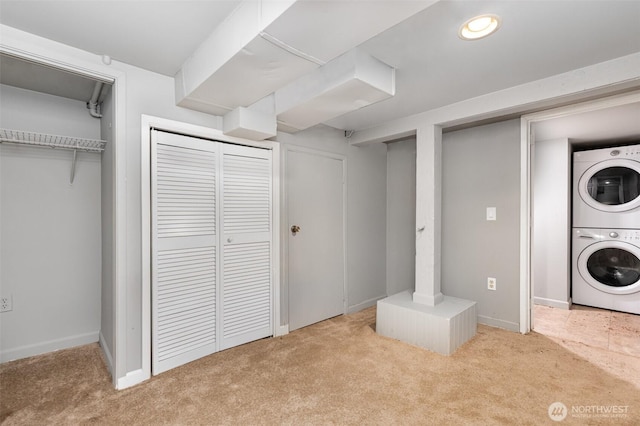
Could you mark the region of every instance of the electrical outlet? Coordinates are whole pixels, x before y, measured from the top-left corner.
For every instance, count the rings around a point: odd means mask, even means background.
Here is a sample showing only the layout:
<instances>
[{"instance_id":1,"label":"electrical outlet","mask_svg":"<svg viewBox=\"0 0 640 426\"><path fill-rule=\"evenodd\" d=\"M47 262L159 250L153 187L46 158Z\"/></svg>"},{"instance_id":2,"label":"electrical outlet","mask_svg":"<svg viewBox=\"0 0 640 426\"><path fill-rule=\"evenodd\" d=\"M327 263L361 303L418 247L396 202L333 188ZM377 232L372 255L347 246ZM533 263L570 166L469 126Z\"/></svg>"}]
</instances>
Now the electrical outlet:
<instances>
[{"instance_id":1,"label":"electrical outlet","mask_svg":"<svg viewBox=\"0 0 640 426\"><path fill-rule=\"evenodd\" d=\"M490 290L496 290L497 282L496 278L488 277L487 280L487 288Z\"/></svg>"},{"instance_id":2,"label":"electrical outlet","mask_svg":"<svg viewBox=\"0 0 640 426\"><path fill-rule=\"evenodd\" d=\"M13 296L9 295L8 296L4 296L0 297L0 312L3 312L12 311L12 297Z\"/></svg>"}]
</instances>

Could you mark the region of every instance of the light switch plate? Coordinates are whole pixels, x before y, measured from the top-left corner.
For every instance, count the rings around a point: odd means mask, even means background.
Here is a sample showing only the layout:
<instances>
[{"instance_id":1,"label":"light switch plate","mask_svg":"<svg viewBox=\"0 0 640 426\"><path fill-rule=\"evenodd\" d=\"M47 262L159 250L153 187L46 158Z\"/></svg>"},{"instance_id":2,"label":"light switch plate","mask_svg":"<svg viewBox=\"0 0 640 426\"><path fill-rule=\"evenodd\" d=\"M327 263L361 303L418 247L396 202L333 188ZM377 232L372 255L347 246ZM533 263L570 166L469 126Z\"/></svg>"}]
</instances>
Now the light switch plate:
<instances>
[{"instance_id":1,"label":"light switch plate","mask_svg":"<svg viewBox=\"0 0 640 426\"><path fill-rule=\"evenodd\" d=\"M496 207L487 207L486 212L486 220L489 221L495 221L497 217L496 216Z\"/></svg>"}]
</instances>

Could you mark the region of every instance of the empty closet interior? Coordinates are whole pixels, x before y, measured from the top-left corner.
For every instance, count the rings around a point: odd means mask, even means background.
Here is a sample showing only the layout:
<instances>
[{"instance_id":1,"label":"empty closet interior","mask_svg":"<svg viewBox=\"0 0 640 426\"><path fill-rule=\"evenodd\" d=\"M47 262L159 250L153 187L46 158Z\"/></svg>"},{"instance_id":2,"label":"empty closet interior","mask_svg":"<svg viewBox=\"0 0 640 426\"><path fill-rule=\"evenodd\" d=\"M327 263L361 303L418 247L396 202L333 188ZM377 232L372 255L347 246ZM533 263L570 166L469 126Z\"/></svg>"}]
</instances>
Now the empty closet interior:
<instances>
[{"instance_id":1,"label":"empty closet interior","mask_svg":"<svg viewBox=\"0 0 640 426\"><path fill-rule=\"evenodd\" d=\"M113 108L110 81L102 81L3 54L0 58L0 241L0 293L4 301L0 319L0 358L2 362L101 340L106 354L113 345L113 302L112 251L113 139L111 135Z\"/></svg>"}]
</instances>

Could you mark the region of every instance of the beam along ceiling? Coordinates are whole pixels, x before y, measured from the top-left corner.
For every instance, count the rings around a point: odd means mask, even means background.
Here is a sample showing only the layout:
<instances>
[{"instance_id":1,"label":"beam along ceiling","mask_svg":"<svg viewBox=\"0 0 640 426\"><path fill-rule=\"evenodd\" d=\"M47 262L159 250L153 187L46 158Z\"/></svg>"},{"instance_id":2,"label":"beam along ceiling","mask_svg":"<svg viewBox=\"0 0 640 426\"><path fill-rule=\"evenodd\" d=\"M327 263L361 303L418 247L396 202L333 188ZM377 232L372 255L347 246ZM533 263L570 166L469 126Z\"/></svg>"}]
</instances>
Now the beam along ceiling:
<instances>
[{"instance_id":1,"label":"beam along ceiling","mask_svg":"<svg viewBox=\"0 0 640 426\"><path fill-rule=\"evenodd\" d=\"M387 121L597 63L640 52L640 1L595 0L553 1L504 0L492 1L443 1L436 3L361 43L359 49L396 69L396 91L393 97L330 120L326 124L342 129L362 129ZM106 54L119 61L173 77L197 48L240 4L240 0L182 1L109 1L105 0L77 1L30 1L0 0L0 23L100 55ZM502 17L502 26L494 35L475 41L461 41L457 35L458 27L468 19L482 13L493 13ZM359 2L366 8L367 3L391 0L297 0L323 2L328 14L336 3Z\"/></svg>"}]
</instances>

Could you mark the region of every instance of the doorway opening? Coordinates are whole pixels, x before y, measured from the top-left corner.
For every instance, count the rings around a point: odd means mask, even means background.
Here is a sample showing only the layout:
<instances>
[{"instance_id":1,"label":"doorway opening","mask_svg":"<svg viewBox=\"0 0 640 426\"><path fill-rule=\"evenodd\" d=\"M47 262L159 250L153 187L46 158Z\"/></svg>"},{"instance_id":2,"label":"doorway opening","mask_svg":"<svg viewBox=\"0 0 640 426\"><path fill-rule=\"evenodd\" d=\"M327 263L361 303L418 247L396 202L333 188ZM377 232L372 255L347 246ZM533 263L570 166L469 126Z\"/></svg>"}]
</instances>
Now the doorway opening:
<instances>
[{"instance_id":1,"label":"doorway opening","mask_svg":"<svg viewBox=\"0 0 640 426\"><path fill-rule=\"evenodd\" d=\"M576 272L572 250L576 248L571 229L576 226L572 221L573 162L572 158L575 151L602 147L627 145L640 139L640 126L635 118L640 107L640 92L633 92L528 115L522 117L522 180L525 184L524 192L526 205L522 205L523 219L521 231L531 228L531 234L521 242L521 251L527 255L526 266L521 272L525 274L521 284L521 312L530 329L546 336L571 351L619 377L628 379L630 371L636 370L640 353L640 315L578 304L572 298L572 285Z\"/></svg>"},{"instance_id":2,"label":"doorway opening","mask_svg":"<svg viewBox=\"0 0 640 426\"><path fill-rule=\"evenodd\" d=\"M123 140L118 123L122 120L120 75L78 66L72 61L49 58L4 46L0 52L2 103L2 141L0 159L3 163L0 193L2 200L2 254L0 265L3 271L2 291L11 293L12 310L3 314L2 362L85 344L99 342L114 384L118 388L118 324L118 286L124 284L120 277L123 265L116 262L123 241L116 202L121 189L117 166L122 150L117 149L116 140Z\"/></svg>"}]
</instances>

